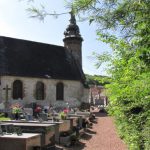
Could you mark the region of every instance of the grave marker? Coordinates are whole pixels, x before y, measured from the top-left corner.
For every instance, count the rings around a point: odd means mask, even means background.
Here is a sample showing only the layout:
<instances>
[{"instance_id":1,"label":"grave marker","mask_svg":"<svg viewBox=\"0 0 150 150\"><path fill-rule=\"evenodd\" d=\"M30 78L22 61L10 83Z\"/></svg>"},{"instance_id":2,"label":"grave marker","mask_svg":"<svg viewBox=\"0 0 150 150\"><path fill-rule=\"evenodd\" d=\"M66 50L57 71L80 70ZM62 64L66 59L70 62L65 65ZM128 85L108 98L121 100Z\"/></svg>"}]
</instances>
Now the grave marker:
<instances>
[{"instance_id":1,"label":"grave marker","mask_svg":"<svg viewBox=\"0 0 150 150\"><path fill-rule=\"evenodd\" d=\"M8 86L7 84L5 88L2 89L5 90L5 109L9 108L8 107L8 91L12 89L8 87Z\"/></svg>"}]
</instances>

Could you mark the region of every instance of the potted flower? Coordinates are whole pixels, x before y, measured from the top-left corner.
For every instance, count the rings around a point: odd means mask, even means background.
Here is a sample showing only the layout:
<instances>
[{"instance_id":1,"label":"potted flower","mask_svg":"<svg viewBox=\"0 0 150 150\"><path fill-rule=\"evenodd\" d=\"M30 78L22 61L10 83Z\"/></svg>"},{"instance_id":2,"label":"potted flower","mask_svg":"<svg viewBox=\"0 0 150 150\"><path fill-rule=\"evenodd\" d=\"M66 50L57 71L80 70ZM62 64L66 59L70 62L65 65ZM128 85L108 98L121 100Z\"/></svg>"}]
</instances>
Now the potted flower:
<instances>
[{"instance_id":1,"label":"potted flower","mask_svg":"<svg viewBox=\"0 0 150 150\"><path fill-rule=\"evenodd\" d=\"M62 111L66 114L70 113L69 112L69 109L66 108Z\"/></svg>"},{"instance_id":2,"label":"potted flower","mask_svg":"<svg viewBox=\"0 0 150 150\"><path fill-rule=\"evenodd\" d=\"M40 113L42 110L42 109L38 104L34 110L35 118L38 118Z\"/></svg>"},{"instance_id":3,"label":"potted flower","mask_svg":"<svg viewBox=\"0 0 150 150\"><path fill-rule=\"evenodd\" d=\"M12 112L15 116L15 119L18 120L19 118L19 113L23 112L22 111L22 108L20 104L16 103L11 105Z\"/></svg>"},{"instance_id":4,"label":"potted flower","mask_svg":"<svg viewBox=\"0 0 150 150\"><path fill-rule=\"evenodd\" d=\"M66 119L66 113L62 112L60 112L59 115L62 120Z\"/></svg>"}]
</instances>

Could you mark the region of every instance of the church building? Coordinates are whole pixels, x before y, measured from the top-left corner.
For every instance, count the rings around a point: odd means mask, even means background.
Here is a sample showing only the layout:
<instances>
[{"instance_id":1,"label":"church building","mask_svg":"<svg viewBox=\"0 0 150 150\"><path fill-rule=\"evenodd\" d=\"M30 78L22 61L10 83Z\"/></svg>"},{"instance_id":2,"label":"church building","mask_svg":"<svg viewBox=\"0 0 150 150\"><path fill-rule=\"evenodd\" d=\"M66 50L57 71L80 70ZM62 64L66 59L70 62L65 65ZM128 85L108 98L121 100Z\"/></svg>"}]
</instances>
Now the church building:
<instances>
[{"instance_id":1,"label":"church building","mask_svg":"<svg viewBox=\"0 0 150 150\"><path fill-rule=\"evenodd\" d=\"M56 106L62 105L67 103L71 106L72 105L78 105L82 102L88 102L89 96L89 90L85 84L85 76L82 69L82 39L79 28L76 22L75 15L71 14L70 24L69 24L64 33L64 46L60 46L37 42L19 39L8 37L0 36L0 103L4 102L5 107L9 107L7 105L17 102L21 103L24 105L32 103L36 103L42 105L52 105Z\"/></svg>"}]
</instances>

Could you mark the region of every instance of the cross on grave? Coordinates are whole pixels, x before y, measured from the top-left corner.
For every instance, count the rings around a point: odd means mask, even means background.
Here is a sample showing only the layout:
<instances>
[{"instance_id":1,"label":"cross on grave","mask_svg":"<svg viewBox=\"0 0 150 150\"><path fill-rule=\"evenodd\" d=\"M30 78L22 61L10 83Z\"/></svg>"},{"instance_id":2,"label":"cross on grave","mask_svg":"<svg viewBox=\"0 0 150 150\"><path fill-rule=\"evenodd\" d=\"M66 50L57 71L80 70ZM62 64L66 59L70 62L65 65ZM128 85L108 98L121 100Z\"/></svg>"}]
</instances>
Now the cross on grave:
<instances>
[{"instance_id":1,"label":"cross on grave","mask_svg":"<svg viewBox=\"0 0 150 150\"><path fill-rule=\"evenodd\" d=\"M8 87L8 86L7 84L5 88L2 89L5 90L5 109L9 108L8 107L8 91L12 89Z\"/></svg>"}]
</instances>

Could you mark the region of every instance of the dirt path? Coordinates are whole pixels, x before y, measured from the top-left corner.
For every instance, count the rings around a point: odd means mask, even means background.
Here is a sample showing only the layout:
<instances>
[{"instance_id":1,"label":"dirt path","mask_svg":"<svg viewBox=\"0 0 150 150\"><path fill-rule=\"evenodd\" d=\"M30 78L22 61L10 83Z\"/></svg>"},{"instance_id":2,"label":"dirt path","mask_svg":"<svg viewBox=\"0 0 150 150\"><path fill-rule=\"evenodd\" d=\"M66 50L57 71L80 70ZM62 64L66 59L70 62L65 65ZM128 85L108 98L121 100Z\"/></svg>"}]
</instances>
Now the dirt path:
<instances>
[{"instance_id":1,"label":"dirt path","mask_svg":"<svg viewBox=\"0 0 150 150\"><path fill-rule=\"evenodd\" d=\"M95 112L97 119L97 123L94 123L92 129L87 129L87 130L80 140L80 141L76 146L69 148L65 148L65 150L127 150L127 148L123 141L119 138L116 132L113 120L112 118L108 116L104 113Z\"/></svg>"},{"instance_id":2,"label":"dirt path","mask_svg":"<svg viewBox=\"0 0 150 150\"><path fill-rule=\"evenodd\" d=\"M92 137L88 140L81 140L84 144L85 142L85 147L82 149L87 150L127 150L127 148L123 141L119 138L115 129L114 123L112 118L107 116L105 113L101 113L97 112L96 115L98 119L97 120L97 124L94 124L92 129L90 130L94 132L93 133Z\"/></svg>"}]
</instances>

